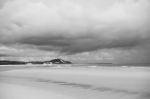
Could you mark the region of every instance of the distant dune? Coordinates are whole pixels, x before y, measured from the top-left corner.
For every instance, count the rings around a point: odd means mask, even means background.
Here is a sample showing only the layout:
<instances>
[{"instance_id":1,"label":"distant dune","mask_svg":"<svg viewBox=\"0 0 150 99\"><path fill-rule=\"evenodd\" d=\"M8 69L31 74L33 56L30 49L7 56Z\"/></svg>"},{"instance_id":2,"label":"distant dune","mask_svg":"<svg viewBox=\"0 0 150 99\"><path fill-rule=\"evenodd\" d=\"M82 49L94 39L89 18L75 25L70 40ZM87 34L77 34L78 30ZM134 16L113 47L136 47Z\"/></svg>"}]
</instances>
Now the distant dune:
<instances>
[{"instance_id":1,"label":"distant dune","mask_svg":"<svg viewBox=\"0 0 150 99\"><path fill-rule=\"evenodd\" d=\"M58 58L57 59L53 59L49 61L26 61L28 62L22 61L18 61L4 60L0 60L0 65L19 65L23 64L21 65L26 64L70 64L73 62L63 60Z\"/></svg>"}]
</instances>

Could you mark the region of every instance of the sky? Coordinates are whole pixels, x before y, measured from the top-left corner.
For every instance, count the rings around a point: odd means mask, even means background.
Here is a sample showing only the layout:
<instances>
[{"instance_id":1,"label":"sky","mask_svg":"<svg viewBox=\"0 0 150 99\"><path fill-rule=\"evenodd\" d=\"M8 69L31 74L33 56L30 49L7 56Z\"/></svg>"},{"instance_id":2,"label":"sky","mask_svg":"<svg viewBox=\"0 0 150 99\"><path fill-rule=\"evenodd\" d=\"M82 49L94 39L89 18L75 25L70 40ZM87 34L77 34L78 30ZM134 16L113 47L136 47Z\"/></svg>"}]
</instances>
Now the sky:
<instances>
[{"instance_id":1,"label":"sky","mask_svg":"<svg viewBox=\"0 0 150 99\"><path fill-rule=\"evenodd\" d=\"M150 11L150 0L0 0L0 58L3 59L8 58L15 59L19 58L24 59L47 59L57 57L62 57L62 58L76 62L101 62L124 63L150 63Z\"/></svg>"}]
</instances>

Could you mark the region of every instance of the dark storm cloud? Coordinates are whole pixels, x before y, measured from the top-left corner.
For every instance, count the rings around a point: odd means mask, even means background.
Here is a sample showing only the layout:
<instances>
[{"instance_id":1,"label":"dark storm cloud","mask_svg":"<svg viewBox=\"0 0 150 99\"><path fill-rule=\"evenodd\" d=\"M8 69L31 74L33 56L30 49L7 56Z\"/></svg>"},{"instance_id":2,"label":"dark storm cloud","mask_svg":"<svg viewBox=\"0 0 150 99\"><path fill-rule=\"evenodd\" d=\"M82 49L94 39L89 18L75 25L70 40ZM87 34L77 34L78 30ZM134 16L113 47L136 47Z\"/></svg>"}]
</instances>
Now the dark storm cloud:
<instances>
[{"instance_id":1,"label":"dark storm cloud","mask_svg":"<svg viewBox=\"0 0 150 99\"><path fill-rule=\"evenodd\" d=\"M0 54L0 57L5 57L10 55L4 54Z\"/></svg>"},{"instance_id":2,"label":"dark storm cloud","mask_svg":"<svg viewBox=\"0 0 150 99\"><path fill-rule=\"evenodd\" d=\"M138 33L140 34L130 32L132 33L127 32L130 33L127 35L123 33L119 33L120 35L117 34L116 36L112 35L107 36L101 35L97 33L95 34L91 34L89 33L83 36L83 35L79 37L68 37L64 35L62 36L59 35L55 36L50 35L35 37L30 37L24 38L18 41L16 41L20 43L21 44L28 44L33 45L40 49L47 50L56 50L62 52L68 53L70 54L82 52L86 51L92 51L101 49L118 48L123 48L127 49L129 48L133 48L137 46L140 46L144 44L149 44L150 40L149 39L149 35L147 34ZM145 35L147 36L142 36Z\"/></svg>"},{"instance_id":3,"label":"dark storm cloud","mask_svg":"<svg viewBox=\"0 0 150 99\"><path fill-rule=\"evenodd\" d=\"M65 53L71 54L83 52L93 51L101 49L122 48L126 49L135 47L143 45L149 45L150 31L149 27L150 23L149 21L150 17L150 4L149 0L91 0L87 1L83 0L63 0L65 1L57 0L37 0L35 3L35 0L14 0L9 2L9 4L2 9L1 8L0 15L1 19L0 20L1 24L0 25L0 40L1 44L8 45L18 44L19 45L26 44L34 46L39 49L46 50L50 50L59 51Z\"/></svg>"}]
</instances>

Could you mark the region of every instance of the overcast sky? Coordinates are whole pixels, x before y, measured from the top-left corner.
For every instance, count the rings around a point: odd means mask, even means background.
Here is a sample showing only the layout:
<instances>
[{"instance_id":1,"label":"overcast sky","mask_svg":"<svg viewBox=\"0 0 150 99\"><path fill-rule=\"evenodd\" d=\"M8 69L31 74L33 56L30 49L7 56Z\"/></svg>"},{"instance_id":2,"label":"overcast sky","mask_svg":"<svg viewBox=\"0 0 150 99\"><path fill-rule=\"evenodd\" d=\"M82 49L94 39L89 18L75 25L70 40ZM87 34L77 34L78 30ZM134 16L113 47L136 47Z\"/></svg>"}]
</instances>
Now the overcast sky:
<instances>
[{"instance_id":1,"label":"overcast sky","mask_svg":"<svg viewBox=\"0 0 150 99\"><path fill-rule=\"evenodd\" d=\"M24 57L28 56L37 57L56 57L61 56L74 61L81 61L102 62L125 63L150 63L150 0L0 0L0 57L15 57L19 56Z\"/></svg>"}]
</instances>

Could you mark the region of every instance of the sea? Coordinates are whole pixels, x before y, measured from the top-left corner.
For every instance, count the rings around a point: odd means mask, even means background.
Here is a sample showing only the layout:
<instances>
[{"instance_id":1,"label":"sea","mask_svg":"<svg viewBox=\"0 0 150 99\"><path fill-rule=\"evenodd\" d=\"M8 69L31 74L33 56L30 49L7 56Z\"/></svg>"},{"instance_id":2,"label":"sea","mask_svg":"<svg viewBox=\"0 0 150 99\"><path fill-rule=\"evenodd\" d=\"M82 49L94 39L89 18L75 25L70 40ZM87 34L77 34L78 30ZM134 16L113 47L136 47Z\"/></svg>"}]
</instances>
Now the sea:
<instances>
[{"instance_id":1,"label":"sea","mask_svg":"<svg viewBox=\"0 0 150 99\"><path fill-rule=\"evenodd\" d=\"M104 63L84 63L80 64L41 64L43 65L39 64L35 64L19 65L0 65L0 71L4 71L16 69L32 68L135 68L148 69L149 71L150 67L150 64L120 64Z\"/></svg>"}]
</instances>

